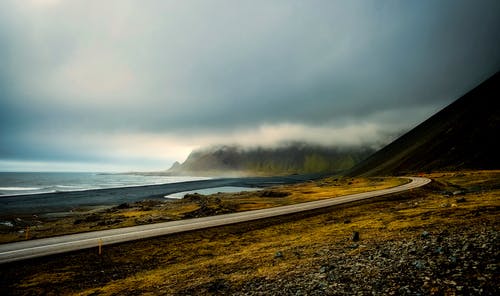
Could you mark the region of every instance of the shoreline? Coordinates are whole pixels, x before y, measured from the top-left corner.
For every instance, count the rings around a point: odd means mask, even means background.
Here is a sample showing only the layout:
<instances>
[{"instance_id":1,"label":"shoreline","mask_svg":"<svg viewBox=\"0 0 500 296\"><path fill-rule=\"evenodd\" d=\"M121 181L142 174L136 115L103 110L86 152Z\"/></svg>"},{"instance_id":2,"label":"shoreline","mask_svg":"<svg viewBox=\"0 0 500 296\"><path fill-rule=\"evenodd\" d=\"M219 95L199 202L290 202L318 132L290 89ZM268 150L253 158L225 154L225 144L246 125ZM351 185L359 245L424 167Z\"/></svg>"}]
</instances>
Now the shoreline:
<instances>
[{"instance_id":1,"label":"shoreline","mask_svg":"<svg viewBox=\"0 0 500 296\"><path fill-rule=\"evenodd\" d=\"M123 203L130 203L144 200L145 199L159 199L164 200L165 195L173 194L179 192L226 186L245 187L266 187L304 182L320 178L326 176L323 174L310 174L308 175L295 175L289 176L267 177L224 178L190 181L157 185L148 185L99 189L93 189L81 191L74 191L6 196L0 196L0 215L25 214L40 214L70 211L76 208L82 207L116 205Z\"/></svg>"},{"instance_id":2,"label":"shoreline","mask_svg":"<svg viewBox=\"0 0 500 296\"><path fill-rule=\"evenodd\" d=\"M201 230L107 246L99 254L97 243L94 248L5 265L1 290L5 294L34 294L47 293L91 295L96 294L112 295L138 293L179 295L194 294L221 294L252 295L261 292L271 294L295 294L298 290L305 294L352 294L358 291L382 294L479 294L498 295L498 275L495 271L495 244L499 238L497 222L499 203L498 172L479 171L459 172L438 172L424 175L436 181L423 188L405 193L381 197L370 201L343 205L323 210ZM375 186L370 179L358 182L349 178L336 179L332 178L290 186L285 190L293 194L284 198L253 196L218 196L201 200L187 198L179 203L183 211L171 211L156 209L152 204L136 205L99 216L91 215L35 229L32 235L45 234L39 237L51 237L63 233L49 233L65 225L72 234L74 229L97 230L111 227L98 225L127 217L127 211L133 213L131 220L138 225L163 222L160 218L189 218L212 215L225 210L239 211L248 210L258 198L262 207L271 202L279 206L287 199L291 202L299 202L298 197L309 199L313 196L339 195L353 186L366 188ZM18 241L25 240L24 233L16 233ZM175 203L163 203L161 207L169 207ZM205 209L205 213L200 209L207 202ZM145 215L135 215L139 211Z\"/></svg>"}]
</instances>

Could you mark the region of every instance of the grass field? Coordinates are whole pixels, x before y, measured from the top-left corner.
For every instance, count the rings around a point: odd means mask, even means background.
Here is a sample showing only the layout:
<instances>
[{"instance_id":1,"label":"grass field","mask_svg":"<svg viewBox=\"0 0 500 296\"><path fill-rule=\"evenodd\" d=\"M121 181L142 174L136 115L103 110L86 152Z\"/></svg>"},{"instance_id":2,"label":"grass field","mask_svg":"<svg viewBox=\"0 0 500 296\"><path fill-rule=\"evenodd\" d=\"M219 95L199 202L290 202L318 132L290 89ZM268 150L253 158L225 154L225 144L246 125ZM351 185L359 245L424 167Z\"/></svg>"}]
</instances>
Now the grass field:
<instances>
[{"instance_id":1,"label":"grass field","mask_svg":"<svg viewBox=\"0 0 500 296\"><path fill-rule=\"evenodd\" d=\"M345 260L357 260L384 244L416 239L424 232L434 235L440 233L460 234L461 229L498 231L497 219L500 206L500 171L468 171L464 172L443 172L427 174L435 181L424 188L362 202L339 206L313 212L175 235L105 247L103 255L99 256L96 249L9 264L2 266L2 295L17 294L21 295L36 294L120 295L159 294L234 294L239 291L258 288L257 282L278 284L282 281L306 274L315 274L332 255ZM245 202L243 195L236 195L229 201L223 196L215 196L238 210L278 205L321 198L332 195L396 184L396 180L373 180L365 179L336 181L332 178L317 182L275 189L291 193L286 199L266 198L259 202L256 196L246 196L253 201ZM460 290L442 287L442 281L426 275L424 280L428 294L440 294L453 295ZM493 283L498 279L498 274L484 276L481 269L464 275L464 279L482 277ZM167 214L180 216L195 209L191 203L179 202L183 209ZM137 209L130 209L115 215L142 217L144 211ZM360 239L353 248L352 232L359 232Z\"/></svg>"},{"instance_id":2,"label":"grass field","mask_svg":"<svg viewBox=\"0 0 500 296\"><path fill-rule=\"evenodd\" d=\"M0 243L26 240L26 228L29 227L29 239L33 239L65 234L116 228L206 216L266 208L316 200L396 186L408 181L397 178L331 178L324 179L318 182L310 182L302 184L272 187L263 191L234 193L220 193L207 196L197 195L192 195L188 198L176 201L148 200L131 204L122 205L114 208L94 209L77 209L70 215L61 217L43 216L39 217L31 215L0 217L0 221L13 221L14 227L0 227Z\"/></svg>"}]
</instances>

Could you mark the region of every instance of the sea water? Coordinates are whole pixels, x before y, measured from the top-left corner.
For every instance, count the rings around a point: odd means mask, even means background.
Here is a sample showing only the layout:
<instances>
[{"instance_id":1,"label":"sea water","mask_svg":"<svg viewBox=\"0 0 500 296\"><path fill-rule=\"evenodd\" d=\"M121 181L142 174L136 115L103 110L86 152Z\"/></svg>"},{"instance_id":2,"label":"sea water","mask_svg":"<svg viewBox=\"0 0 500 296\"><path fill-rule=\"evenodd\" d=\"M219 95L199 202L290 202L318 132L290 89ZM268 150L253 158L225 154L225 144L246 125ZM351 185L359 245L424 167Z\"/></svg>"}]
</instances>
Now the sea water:
<instances>
[{"instance_id":1,"label":"sea water","mask_svg":"<svg viewBox=\"0 0 500 296\"><path fill-rule=\"evenodd\" d=\"M175 176L159 176L132 174L119 174L85 173L74 172L70 173L52 172L54 173L40 172L0 172L0 195L5 196L25 194L32 194L58 192L73 191L78 191L94 189L113 188L163 184L210 179L206 177Z\"/></svg>"}]
</instances>

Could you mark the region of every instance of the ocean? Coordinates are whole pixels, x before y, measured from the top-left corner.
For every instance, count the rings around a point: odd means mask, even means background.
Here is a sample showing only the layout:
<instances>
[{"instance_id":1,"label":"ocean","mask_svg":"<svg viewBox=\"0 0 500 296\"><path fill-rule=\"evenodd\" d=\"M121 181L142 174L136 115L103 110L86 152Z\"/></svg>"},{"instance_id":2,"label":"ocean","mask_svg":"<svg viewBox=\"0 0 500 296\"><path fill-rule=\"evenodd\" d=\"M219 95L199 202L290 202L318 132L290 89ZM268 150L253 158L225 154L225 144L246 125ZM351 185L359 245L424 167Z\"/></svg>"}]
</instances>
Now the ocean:
<instances>
[{"instance_id":1,"label":"ocean","mask_svg":"<svg viewBox=\"0 0 500 296\"><path fill-rule=\"evenodd\" d=\"M72 173L5 173L0 173L0 215L38 214L70 213L76 209L81 209L105 206L113 206L125 203L132 203L146 199L181 199L185 194L196 192L202 194L207 194L219 192L235 192L260 189L281 184L291 184L308 180L309 176L258 177L236 178L219 178L172 176L157 176L126 174Z\"/></svg>"},{"instance_id":2,"label":"ocean","mask_svg":"<svg viewBox=\"0 0 500 296\"><path fill-rule=\"evenodd\" d=\"M77 191L96 189L113 188L130 187L146 185L153 185L174 183L188 181L202 180L211 179L206 177L172 176L153 176L130 174L111 174L79 172L64 173L60 172L0 172L0 195L5 196L46 193Z\"/></svg>"}]
</instances>

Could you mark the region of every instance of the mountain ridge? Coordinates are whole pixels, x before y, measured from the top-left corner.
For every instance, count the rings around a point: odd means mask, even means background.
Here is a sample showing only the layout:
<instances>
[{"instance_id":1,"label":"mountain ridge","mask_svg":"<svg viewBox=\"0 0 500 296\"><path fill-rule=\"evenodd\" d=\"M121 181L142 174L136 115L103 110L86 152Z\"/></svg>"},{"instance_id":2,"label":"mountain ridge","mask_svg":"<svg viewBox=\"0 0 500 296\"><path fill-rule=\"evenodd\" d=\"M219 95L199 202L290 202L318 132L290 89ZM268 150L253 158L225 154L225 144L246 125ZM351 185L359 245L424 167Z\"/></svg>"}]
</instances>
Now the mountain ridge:
<instances>
[{"instance_id":1,"label":"mountain ridge","mask_svg":"<svg viewBox=\"0 0 500 296\"><path fill-rule=\"evenodd\" d=\"M357 163L371 154L374 150L370 148L348 148L328 147L303 143L295 143L293 144L271 148L265 147L247 148L236 145L228 145L216 146L193 151L182 164L176 163L166 172L173 174L187 175L185 174L229 176L256 175L282 175L291 174L336 172L349 169Z\"/></svg>"},{"instance_id":2,"label":"mountain ridge","mask_svg":"<svg viewBox=\"0 0 500 296\"><path fill-rule=\"evenodd\" d=\"M426 171L466 169L495 169L500 168L500 158L497 138L500 133L500 71L487 80L391 143L378 151L354 167L347 175L396 175Z\"/></svg>"}]
</instances>

